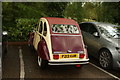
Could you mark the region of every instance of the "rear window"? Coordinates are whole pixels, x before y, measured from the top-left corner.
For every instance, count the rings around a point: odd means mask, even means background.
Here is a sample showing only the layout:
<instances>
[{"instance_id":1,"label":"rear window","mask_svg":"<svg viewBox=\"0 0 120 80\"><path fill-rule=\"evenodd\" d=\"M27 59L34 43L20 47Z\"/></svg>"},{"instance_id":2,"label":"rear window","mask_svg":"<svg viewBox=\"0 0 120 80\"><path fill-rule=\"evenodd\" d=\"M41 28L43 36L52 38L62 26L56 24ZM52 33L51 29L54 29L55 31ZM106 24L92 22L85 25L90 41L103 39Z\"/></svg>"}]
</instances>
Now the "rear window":
<instances>
[{"instance_id":1,"label":"rear window","mask_svg":"<svg viewBox=\"0 0 120 80\"><path fill-rule=\"evenodd\" d=\"M78 27L74 25L70 25L60 24L53 24L52 27L52 32L55 33L79 33Z\"/></svg>"}]
</instances>

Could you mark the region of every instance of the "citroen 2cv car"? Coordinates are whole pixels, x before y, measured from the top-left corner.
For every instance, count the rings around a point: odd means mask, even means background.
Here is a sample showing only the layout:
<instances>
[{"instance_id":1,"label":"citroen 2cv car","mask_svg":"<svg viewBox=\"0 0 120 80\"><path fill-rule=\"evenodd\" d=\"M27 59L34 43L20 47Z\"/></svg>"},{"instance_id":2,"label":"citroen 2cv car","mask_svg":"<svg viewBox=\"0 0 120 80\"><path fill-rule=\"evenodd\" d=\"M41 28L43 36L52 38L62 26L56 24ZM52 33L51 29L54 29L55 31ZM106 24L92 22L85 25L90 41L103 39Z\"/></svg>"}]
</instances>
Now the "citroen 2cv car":
<instances>
[{"instance_id":1,"label":"citroen 2cv car","mask_svg":"<svg viewBox=\"0 0 120 80\"><path fill-rule=\"evenodd\" d=\"M41 68L45 67L47 65L74 65L87 64L89 60L87 53L87 51L84 44L81 32L79 26L76 21L75 21L71 19L59 18L43 17L44 18L40 18L39 23L34 32L30 33L29 41L30 45L32 45L37 52L38 56L38 63Z\"/></svg>"}]
</instances>

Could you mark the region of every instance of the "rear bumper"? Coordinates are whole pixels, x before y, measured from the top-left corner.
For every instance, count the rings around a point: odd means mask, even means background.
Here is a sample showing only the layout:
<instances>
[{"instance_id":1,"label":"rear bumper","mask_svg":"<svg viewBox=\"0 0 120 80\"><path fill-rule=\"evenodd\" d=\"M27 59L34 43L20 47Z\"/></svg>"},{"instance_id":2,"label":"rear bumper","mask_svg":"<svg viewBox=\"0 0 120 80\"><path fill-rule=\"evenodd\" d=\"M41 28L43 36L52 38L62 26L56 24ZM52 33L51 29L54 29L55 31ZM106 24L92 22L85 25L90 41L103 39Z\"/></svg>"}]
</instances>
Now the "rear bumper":
<instances>
[{"instance_id":1,"label":"rear bumper","mask_svg":"<svg viewBox=\"0 0 120 80\"><path fill-rule=\"evenodd\" d=\"M85 61L63 61L65 62L61 61L56 62L58 61L49 61L48 65L71 65L84 64L88 64L89 63L89 59Z\"/></svg>"}]
</instances>

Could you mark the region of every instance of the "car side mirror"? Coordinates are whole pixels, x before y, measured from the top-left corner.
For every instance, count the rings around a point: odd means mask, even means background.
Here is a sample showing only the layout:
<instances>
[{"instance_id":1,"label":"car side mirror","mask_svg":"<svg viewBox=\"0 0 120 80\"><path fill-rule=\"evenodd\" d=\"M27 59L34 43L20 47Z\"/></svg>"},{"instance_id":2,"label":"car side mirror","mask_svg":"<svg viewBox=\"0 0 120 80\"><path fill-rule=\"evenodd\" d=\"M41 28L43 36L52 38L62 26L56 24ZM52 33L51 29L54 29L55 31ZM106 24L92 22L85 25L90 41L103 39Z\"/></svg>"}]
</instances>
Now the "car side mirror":
<instances>
[{"instance_id":1,"label":"car side mirror","mask_svg":"<svg viewBox=\"0 0 120 80\"><path fill-rule=\"evenodd\" d=\"M8 32L7 31L3 31L2 35L3 34L4 35L8 35Z\"/></svg>"},{"instance_id":2,"label":"car side mirror","mask_svg":"<svg viewBox=\"0 0 120 80\"><path fill-rule=\"evenodd\" d=\"M93 35L95 37L99 37L99 33L98 32L94 32Z\"/></svg>"}]
</instances>

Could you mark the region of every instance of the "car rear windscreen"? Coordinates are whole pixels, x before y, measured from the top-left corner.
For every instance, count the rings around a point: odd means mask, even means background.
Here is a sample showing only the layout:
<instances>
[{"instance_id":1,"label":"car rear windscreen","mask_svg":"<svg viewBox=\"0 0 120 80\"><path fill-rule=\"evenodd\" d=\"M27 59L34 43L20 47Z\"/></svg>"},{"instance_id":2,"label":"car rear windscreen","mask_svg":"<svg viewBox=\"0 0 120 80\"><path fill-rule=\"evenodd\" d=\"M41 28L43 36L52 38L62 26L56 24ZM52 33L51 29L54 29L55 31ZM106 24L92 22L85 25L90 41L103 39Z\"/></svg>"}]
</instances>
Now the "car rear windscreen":
<instances>
[{"instance_id":1,"label":"car rear windscreen","mask_svg":"<svg viewBox=\"0 0 120 80\"><path fill-rule=\"evenodd\" d=\"M53 24L52 27L52 32L55 33L72 33L76 34L79 33L78 27L76 25L72 25L60 24Z\"/></svg>"}]
</instances>

